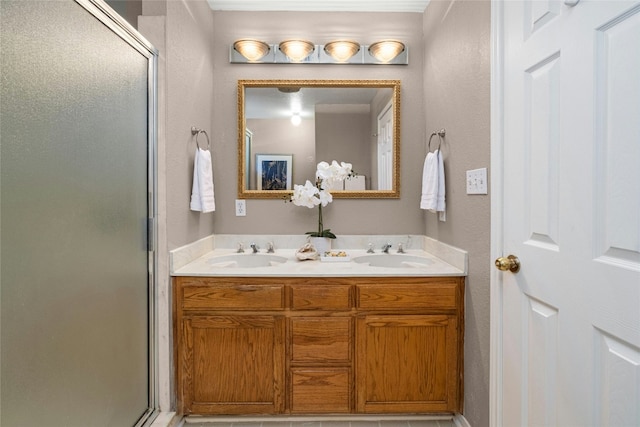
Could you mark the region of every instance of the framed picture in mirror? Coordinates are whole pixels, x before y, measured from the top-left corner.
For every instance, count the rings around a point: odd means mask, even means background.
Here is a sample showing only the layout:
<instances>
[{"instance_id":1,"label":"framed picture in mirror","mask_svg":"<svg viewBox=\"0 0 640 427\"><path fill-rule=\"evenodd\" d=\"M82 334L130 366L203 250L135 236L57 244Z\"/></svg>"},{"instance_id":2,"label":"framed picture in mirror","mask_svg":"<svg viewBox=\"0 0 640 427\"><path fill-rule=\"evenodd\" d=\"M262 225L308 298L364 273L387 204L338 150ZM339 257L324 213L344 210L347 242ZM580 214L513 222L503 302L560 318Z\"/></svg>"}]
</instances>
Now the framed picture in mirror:
<instances>
[{"instance_id":1,"label":"framed picture in mirror","mask_svg":"<svg viewBox=\"0 0 640 427\"><path fill-rule=\"evenodd\" d=\"M257 189L265 191L292 190L292 171L293 155L256 154L256 169Z\"/></svg>"}]
</instances>

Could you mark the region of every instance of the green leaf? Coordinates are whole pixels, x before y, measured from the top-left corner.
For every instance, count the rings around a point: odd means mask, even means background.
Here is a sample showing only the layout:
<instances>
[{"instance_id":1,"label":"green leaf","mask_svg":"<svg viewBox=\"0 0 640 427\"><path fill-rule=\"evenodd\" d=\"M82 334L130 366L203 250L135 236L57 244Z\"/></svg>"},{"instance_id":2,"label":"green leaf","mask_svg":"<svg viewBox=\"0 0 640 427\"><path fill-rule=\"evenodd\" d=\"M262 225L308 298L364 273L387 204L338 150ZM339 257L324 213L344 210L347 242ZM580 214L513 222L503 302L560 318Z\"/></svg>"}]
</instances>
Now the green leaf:
<instances>
[{"instance_id":1,"label":"green leaf","mask_svg":"<svg viewBox=\"0 0 640 427\"><path fill-rule=\"evenodd\" d=\"M326 229L321 232L306 232L305 234L310 236L311 237L321 237L334 239L338 237L334 234L335 233L330 232L330 229Z\"/></svg>"},{"instance_id":2,"label":"green leaf","mask_svg":"<svg viewBox=\"0 0 640 427\"><path fill-rule=\"evenodd\" d=\"M327 229L323 230L321 238L322 237L334 239L337 237L335 234L330 231L330 229Z\"/></svg>"}]
</instances>

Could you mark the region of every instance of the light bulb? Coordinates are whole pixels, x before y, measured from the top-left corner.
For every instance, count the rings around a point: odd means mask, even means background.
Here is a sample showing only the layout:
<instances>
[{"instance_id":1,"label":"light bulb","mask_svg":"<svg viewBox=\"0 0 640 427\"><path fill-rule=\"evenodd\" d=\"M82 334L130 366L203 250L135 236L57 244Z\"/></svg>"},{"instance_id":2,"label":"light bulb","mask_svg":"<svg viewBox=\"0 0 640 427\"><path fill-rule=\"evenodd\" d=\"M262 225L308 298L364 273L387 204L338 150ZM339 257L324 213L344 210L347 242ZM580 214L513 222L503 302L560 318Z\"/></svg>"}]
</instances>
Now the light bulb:
<instances>
[{"instance_id":1,"label":"light bulb","mask_svg":"<svg viewBox=\"0 0 640 427\"><path fill-rule=\"evenodd\" d=\"M324 48L325 52L339 62L346 62L354 55L360 50L360 45L355 42L347 40L338 40L327 43Z\"/></svg>"},{"instance_id":2,"label":"light bulb","mask_svg":"<svg viewBox=\"0 0 640 427\"><path fill-rule=\"evenodd\" d=\"M306 58L315 50L315 46L311 42L303 40L287 40L279 43L279 49L290 59L295 62L301 62Z\"/></svg>"},{"instance_id":3,"label":"light bulb","mask_svg":"<svg viewBox=\"0 0 640 427\"><path fill-rule=\"evenodd\" d=\"M401 42L393 40L383 40L372 44L369 47L369 53L373 56L380 61L385 63L389 62L405 50L405 45Z\"/></svg>"},{"instance_id":4,"label":"light bulb","mask_svg":"<svg viewBox=\"0 0 640 427\"><path fill-rule=\"evenodd\" d=\"M259 40L253 39L242 39L234 42L233 48L247 59L250 61L258 61L267 54L271 50L268 44Z\"/></svg>"}]
</instances>

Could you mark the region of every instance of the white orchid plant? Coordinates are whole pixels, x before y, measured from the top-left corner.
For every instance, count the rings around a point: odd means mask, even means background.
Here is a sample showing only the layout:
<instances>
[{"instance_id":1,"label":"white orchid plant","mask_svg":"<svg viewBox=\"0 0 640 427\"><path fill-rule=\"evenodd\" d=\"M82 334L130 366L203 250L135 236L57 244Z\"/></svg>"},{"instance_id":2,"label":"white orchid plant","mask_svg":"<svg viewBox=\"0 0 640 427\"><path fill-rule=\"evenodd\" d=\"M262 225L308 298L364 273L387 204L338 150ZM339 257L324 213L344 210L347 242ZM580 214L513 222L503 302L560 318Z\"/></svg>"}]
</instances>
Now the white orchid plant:
<instances>
[{"instance_id":1,"label":"white orchid plant","mask_svg":"<svg viewBox=\"0 0 640 427\"><path fill-rule=\"evenodd\" d=\"M343 162L339 164L334 160L330 165L326 162L321 162L317 165L316 178L315 184L307 180L304 185L294 185L293 193L291 197L291 202L298 206L304 206L310 208L319 207L318 230L305 233L312 237L322 237L335 239L337 236L328 229L323 229L322 208L332 202L333 198L329 190L337 183L356 175L352 170L352 164Z\"/></svg>"}]
</instances>

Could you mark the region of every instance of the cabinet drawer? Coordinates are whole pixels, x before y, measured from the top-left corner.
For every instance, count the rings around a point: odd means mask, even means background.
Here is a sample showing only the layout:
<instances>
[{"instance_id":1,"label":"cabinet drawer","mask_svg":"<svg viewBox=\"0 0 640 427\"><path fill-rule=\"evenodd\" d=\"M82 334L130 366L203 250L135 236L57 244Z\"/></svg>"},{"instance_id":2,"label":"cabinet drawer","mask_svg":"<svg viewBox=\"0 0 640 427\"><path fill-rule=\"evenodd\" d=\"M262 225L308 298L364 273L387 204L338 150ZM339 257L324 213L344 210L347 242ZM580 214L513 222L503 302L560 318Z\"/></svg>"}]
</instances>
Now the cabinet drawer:
<instances>
[{"instance_id":1,"label":"cabinet drawer","mask_svg":"<svg viewBox=\"0 0 640 427\"><path fill-rule=\"evenodd\" d=\"M351 359L351 344L349 338L351 336L352 322L351 318L332 317L314 318L291 318L291 357L292 363L324 362L343 363L349 363Z\"/></svg>"},{"instance_id":2,"label":"cabinet drawer","mask_svg":"<svg viewBox=\"0 0 640 427\"><path fill-rule=\"evenodd\" d=\"M387 285L379 284L364 284L358 285L358 307L362 309L417 309L421 308L432 309L456 309L456 300L457 286L455 282L449 283L432 283L424 285L408 284L404 284L400 283Z\"/></svg>"},{"instance_id":3,"label":"cabinet drawer","mask_svg":"<svg viewBox=\"0 0 640 427\"><path fill-rule=\"evenodd\" d=\"M352 400L351 393L351 373L349 368L313 369L293 368L291 374L291 413L351 413Z\"/></svg>"},{"instance_id":4,"label":"cabinet drawer","mask_svg":"<svg viewBox=\"0 0 640 427\"><path fill-rule=\"evenodd\" d=\"M352 307L350 294L351 286L347 285L331 285L310 284L306 285L291 285L291 308L294 310L348 310Z\"/></svg>"},{"instance_id":5,"label":"cabinet drawer","mask_svg":"<svg viewBox=\"0 0 640 427\"><path fill-rule=\"evenodd\" d=\"M284 308L284 285L265 285L253 284L229 283L204 286L183 287L182 300L184 309L210 309L255 310L279 310Z\"/></svg>"}]
</instances>

